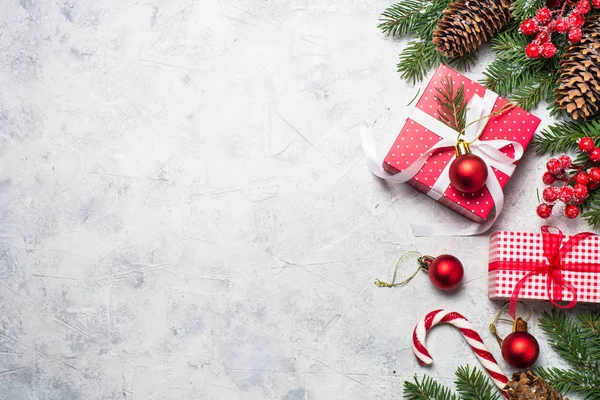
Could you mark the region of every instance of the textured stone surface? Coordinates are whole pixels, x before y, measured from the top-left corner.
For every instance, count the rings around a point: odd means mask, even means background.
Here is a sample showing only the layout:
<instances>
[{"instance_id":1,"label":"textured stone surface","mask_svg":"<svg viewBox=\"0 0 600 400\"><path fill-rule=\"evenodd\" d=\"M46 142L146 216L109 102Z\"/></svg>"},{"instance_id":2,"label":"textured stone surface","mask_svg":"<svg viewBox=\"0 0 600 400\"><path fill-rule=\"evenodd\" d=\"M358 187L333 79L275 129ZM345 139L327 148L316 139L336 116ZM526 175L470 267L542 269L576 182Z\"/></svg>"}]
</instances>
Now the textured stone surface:
<instances>
[{"instance_id":1,"label":"textured stone surface","mask_svg":"<svg viewBox=\"0 0 600 400\"><path fill-rule=\"evenodd\" d=\"M374 179L365 167L359 141L360 129L372 129L383 153L409 113L407 104L420 88L401 81L394 69L403 42L383 37L376 28L378 15L390 2L382 0L312 0L96 1L6 0L0 4L0 390L1 400L217 399L360 400L400 398L403 379L421 372L410 350L410 333L418 317L439 306L463 311L481 331L494 353L500 353L485 329L498 305L486 300L487 237L432 239L412 237L408 222L424 218L451 221L461 219L408 186L388 186ZM452 252L467 266L465 284L455 295L434 291L422 273L407 287L381 290L373 285L374 277L388 278L397 256L410 248L433 254ZM540 226L533 209L543 161L529 153L507 189L507 207L497 227L530 231ZM442 326L432 333L428 344L436 361L429 372L450 383L456 366L476 362L457 332ZM561 365L543 342L542 363ZM403 266L401 276L413 271L411 264ZM470 75L479 78L482 65ZM536 311L549 307L538 302Z\"/></svg>"}]
</instances>

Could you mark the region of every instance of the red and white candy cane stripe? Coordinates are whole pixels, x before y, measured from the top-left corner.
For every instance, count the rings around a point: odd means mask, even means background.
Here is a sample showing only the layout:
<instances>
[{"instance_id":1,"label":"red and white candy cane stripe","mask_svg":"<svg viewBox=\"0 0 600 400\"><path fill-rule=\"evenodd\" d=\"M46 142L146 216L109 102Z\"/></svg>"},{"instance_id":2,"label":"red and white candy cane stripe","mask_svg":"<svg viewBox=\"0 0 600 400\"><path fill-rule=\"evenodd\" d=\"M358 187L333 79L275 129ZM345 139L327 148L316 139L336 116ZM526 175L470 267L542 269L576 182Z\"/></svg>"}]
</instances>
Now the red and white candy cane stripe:
<instances>
[{"instance_id":1,"label":"red and white candy cane stripe","mask_svg":"<svg viewBox=\"0 0 600 400\"><path fill-rule=\"evenodd\" d=\"M413 333L413 350L420 364L424 365L428 365L432 364L433 360L425 345L426 334L434 326L441 323L447 323L452 325L459 329L465 339L475 353L478 360L491 377L495 385L502 391L508 381L506 376L492 355L484 344L482 339L465 317L456 312L441 309L430 312L417 324Z\"/></svg>"}]
</instances>

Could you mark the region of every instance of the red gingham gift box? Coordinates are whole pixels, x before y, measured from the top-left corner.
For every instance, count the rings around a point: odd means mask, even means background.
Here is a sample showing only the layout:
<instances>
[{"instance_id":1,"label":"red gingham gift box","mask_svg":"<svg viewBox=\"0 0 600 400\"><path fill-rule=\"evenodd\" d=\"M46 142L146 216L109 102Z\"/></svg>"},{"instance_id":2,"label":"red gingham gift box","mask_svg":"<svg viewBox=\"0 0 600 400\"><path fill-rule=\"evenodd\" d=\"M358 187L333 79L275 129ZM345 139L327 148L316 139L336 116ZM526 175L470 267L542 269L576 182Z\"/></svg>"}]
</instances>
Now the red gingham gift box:
<instances>
[{"instance_id":1,"label":"red gingham gift box","mask_svg":"<svg viewBox=\"0 0 600 400\"><path fill-rule=\"evenodd\" d=\"M443 204L468 218L480 223L487 219L495 205L491 195L486 186L476 193L469 194L462 193L450 185L444 188L440 194L432 190L440 175L448 173L449 163L455 154L454 148L442 148L432 154L420 170L408 183ZM409 117L382 164L383 169L392 174L404 171L428 150L443 138L429 130ZM517 142L525 149L531 140L541 120L523 109L516 107L506 112L490 118L480 138L481 141L501 139ZM417 108L437 119L436 87L441 87L440 81L447 76L451 76L455 89L463 82L465 89L465 97L468 102L474 95L485 96L487 89L444 65L440 65L430 82L416 104ZM493 167L494 175L503 189L513 172L505 173ZM494 104L493 111L499 111L507 102L506 98L498 97ZM512 158L515 153L513 145L498 149L503 153Z\"/></svg>"},{"instance_id":2,"label":"red gingham gift box","mask_svg":"<svg viewBox=\"0 0 600 400\"><path fill-rule=\"evenodd\" d=\"M490 242L488 294L490 299L510 299L513 303L518 299L550 300L557 305L554 301L571 302L568 307L575 305L577 301L593 303L600 303L600 237L590 233L579 234L574 236L564 235L557 228L543 227L541 233L534 233L499 231L491 235ZM551 233L553 229L559 233ZM516 287L518 292L514 294Z\"/></svg>"}]
</instances>

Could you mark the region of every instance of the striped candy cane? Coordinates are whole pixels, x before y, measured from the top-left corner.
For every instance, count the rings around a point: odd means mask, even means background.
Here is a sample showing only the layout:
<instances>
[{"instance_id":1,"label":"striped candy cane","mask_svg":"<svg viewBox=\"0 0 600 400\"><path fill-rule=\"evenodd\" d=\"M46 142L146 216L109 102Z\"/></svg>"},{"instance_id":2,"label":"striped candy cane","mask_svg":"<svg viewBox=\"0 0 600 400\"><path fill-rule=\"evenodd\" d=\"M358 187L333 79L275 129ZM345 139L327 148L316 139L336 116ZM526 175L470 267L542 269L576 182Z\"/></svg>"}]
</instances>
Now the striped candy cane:
<instances>
[{"instance_id":1,"label":"striped candy cane","mask_svg":"<svg viewBox=\"0 0 600 400\"><path fill-rule=\"evenodd\" d=\"M456 312L441 309L430 312L417 324L413 333L413 350L418 360L421 365L428 365L432 364L433 360L428 350L424 345L427 333L431 328L440 323L447 323L452 325L459 329L465 339L475 353L478 360L491 377L494 383L502 392L506 396L504 389L508 381L504 373L497 363L495 359L484 344L482 339L465 317Z\"/></svg>"}]
</instances>

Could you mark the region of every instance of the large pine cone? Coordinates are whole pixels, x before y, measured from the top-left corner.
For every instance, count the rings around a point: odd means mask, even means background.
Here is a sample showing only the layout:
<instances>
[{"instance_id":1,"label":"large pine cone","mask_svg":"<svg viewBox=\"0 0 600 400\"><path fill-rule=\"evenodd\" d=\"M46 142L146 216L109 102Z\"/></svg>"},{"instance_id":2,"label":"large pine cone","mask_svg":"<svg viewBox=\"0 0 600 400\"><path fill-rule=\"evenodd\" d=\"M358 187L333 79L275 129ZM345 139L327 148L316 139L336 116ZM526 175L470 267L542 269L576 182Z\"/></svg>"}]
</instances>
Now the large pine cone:
<instances>
[{"instance_id":1,"label":"large pine cone","mask_svg":"<svg viewBox=\"0 0 600 400\"><path fill-rule=\"evenodd\" d=\"M459 0L451 3L448 9L443 12L442 18L438 21L437 26L433 33L433 42L440 53L445 56L451 58L472 52L499 32L502 27L511 19L510 6L511 0L482 0L478 1L466 0Z\"/></svg>"},{"instance_id":2,"label":"large pine cone","mask_svg":"<svg viewBox=\"0 0 600 400\"><path fill-rule=\"evenodd\" d=\"M506 393L508 394L510 400L568 400L568 399L559 394L554 388L538 376L534 375L529 371L525 373L515 373L507 385Z\"/></svg>"},{"instance_id":3,"label":"large pine cone","mask_svg":"<svg viewBox=\"0 0 600 400\"><path fill-rule=\"evenodd\" d=\"M600 108L600 15L593 15L587 19L582 29L583 37L580 42L569 46L560 63L558 86L555 90L555 104L561 109L566 111L576 120L585 120L597 114Z\"/></svg>"}]
</instances>

